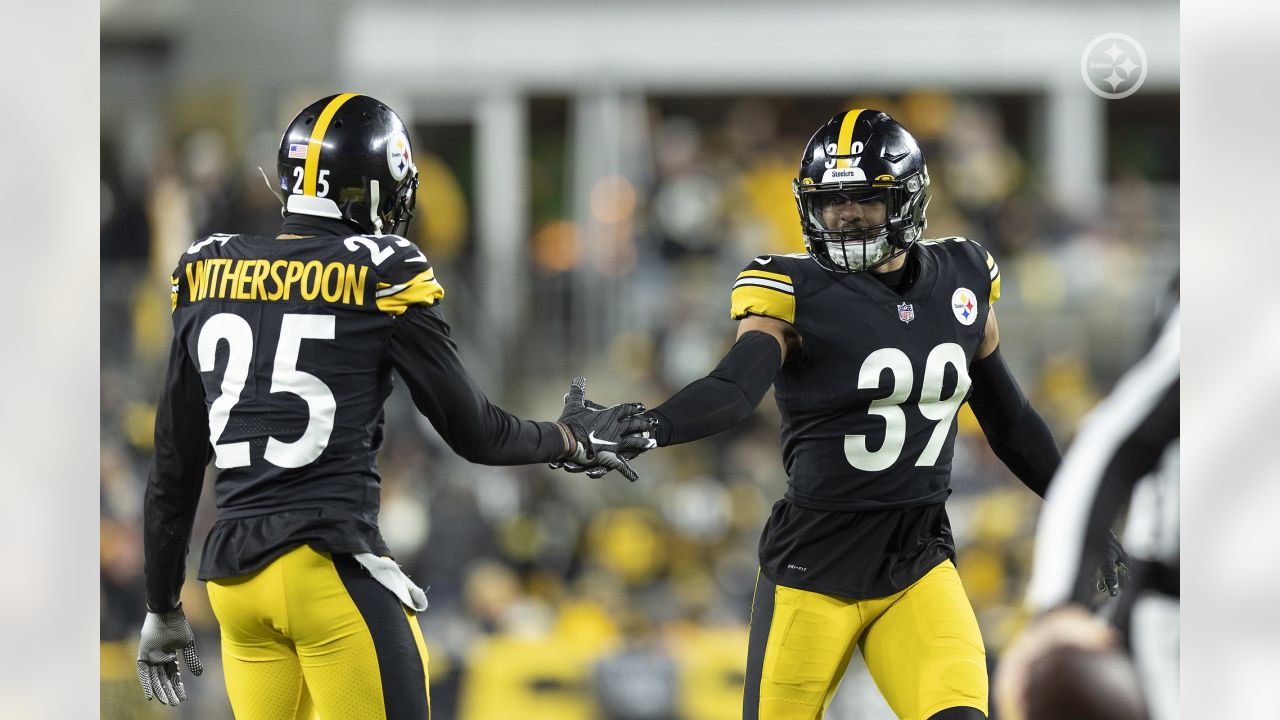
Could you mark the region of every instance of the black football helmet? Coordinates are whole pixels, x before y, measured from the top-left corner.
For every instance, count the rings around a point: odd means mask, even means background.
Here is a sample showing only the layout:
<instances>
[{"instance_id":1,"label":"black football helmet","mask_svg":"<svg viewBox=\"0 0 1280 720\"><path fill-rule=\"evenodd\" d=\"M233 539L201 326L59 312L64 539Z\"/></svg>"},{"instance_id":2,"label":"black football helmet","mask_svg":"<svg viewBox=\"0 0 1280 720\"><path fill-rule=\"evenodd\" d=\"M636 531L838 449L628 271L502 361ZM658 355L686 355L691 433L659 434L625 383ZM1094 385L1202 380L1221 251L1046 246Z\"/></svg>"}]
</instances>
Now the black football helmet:
<instances>
[{"instance_id":1,"label":"black football helmet","mask_svg":"<svg viewBox=\"0 0 1280 720\"><path fill-rule=\"evenodd\" d=\"M418 177L406 128L395 112L375 98L353 93L343 93L318 100L301 111L289 124L282 137L278 153L279 185L286 215L294 213L341 219L363 234L404 234L413 215Z\"/></svg>"},{"instance_id":2,"label":"black football helmet","mask_svg":"<svg viewBox=\"0 0 1280 720\"><path fill-rule=\"evenodd\" d=\"M805 148L797 178L792 182L807 251L823 268L836 272L857 272L873 268L908 250L921 236L926 224L928 174L921 150L911 134L884 112L870 109L851 109L834 116L814 134ZM884 219L879 221L877 212L857 212L858 216L878 219L872 224L853 225L848 218L837 218L835 208L857 204L869 206L883 201Z\"/></svg>"}]
</instances>

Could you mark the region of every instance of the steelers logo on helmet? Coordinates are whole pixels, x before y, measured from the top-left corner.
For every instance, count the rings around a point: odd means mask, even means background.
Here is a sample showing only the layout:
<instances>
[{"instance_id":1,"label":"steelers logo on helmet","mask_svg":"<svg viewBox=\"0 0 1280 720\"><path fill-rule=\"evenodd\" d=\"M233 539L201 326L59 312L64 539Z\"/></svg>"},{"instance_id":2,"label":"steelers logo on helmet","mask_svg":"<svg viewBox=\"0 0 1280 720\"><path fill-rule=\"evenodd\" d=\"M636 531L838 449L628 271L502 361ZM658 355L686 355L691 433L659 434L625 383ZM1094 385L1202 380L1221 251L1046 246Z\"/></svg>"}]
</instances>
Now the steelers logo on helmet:
<instances>
[{"instance_id":1,"label":"steelers logo on helmet","mask_svg":"<svg viewBox=\"0 0 1280 720\"><path fill-rule=\"evenodd\" d=\"M969 288L961 287L955 290L952 296L951 305L953 313L958 321L963 325L968 326L973 325L976 320L978 312L977 296Z\"/></svg>"},{"instance_id":2,"label":"steelers logo on helmet","mask_svg":"<svg viewBox=\"0 0 1280 720\"><path fill-rule=\"evenodd\" d=\"M805 245L811 257L824 269L835 272L859 272L877 267L906 252L921 237L925 224L928 176L919 145L906 129L880 110L854 109L838 113L813 135L803 153L799 172L793 184Z\"/></svg>"},{"instance_id":3,"label":"steelers logo on helmet","mask_svg":"<svg viewBox=\"0 0 1280 720\"><path fill-rule=\"evenodd\" d=\"M404 179L413 167L410 144L406 135L402 132L397 131L391 135L387 143L387 159L388 167L392 176L397 182Z\"/></svg>"}]
</instances>

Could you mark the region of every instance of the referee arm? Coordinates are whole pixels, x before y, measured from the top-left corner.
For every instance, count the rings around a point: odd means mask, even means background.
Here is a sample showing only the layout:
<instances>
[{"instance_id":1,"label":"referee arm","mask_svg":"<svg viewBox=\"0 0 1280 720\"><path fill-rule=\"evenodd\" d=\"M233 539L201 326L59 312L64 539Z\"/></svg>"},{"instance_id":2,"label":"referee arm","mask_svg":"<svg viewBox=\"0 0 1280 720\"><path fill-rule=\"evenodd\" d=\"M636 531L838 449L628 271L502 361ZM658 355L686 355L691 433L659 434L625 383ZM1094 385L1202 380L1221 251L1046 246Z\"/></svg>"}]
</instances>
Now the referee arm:
<instances>
[{"instance_id":1,"label":"referee arm","mask_svg":"<svg viewBox=\"0 0 1280 720\"><path fill-rule=\"evenodd\" d=\"M1085 420L1079 434L1049 488L1037 530L1033 571L1027 598L1032 610L1043 612L1068 602L1081 602L1087 597L1094 570L1092 559L1102 555L1107 530L1139 480L1155 469L1168 445L1179 437L1179 312L1173 310L1152 350L1124 375L1112 393Z\"/></svg>"}]
</instances>

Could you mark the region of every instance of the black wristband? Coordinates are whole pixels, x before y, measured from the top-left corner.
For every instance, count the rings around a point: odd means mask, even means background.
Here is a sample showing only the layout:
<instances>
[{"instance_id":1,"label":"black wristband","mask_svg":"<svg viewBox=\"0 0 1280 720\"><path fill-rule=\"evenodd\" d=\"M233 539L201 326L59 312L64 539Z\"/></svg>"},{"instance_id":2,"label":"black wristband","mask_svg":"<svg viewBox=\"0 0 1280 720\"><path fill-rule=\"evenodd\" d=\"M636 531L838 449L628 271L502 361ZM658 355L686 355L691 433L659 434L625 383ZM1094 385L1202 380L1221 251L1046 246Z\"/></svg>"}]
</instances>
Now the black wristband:
<instances>
[{"instance_id":1,"label":"black wristband","mask_svg":"<svg viewBox=\"0 0 1280 720\"><path fill-rule=\"evenodd\" d=\"M659 447L671 445L672 429L671 421L653 409L643 413L643 416L649 419L654 439Z\"/></svg>"}]
</instances>

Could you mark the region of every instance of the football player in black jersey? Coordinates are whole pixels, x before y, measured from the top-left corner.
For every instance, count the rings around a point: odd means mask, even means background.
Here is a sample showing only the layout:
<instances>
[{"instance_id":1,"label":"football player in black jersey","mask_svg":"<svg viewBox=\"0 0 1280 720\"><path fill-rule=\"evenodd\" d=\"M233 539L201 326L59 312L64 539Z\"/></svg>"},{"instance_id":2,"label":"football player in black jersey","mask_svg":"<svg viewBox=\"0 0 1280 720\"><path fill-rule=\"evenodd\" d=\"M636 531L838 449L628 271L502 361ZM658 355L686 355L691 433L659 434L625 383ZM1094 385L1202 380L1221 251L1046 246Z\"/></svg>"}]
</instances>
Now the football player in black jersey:
<instances>
[{"instance_id":1,"label":"football player in black jersey","mask_svg":"<svg viewBox=\"0 0 1280 720\"><path fill-rule=\"evenodd\" d=\"M913 720L967 720L986 717L989 699L985 652L975 617L953 565L955 551L946 511L957 411L968 400L994 452L1026 485L1043 497L1061 455L1045 422L1029 404L1001 356L994 303L1000 296L1001 271L986 249L961 237L922 240L930 181L920 148L908 131L882 111L856 108L836 115L819 129L805 148L794 189L808 254L758 256L738 275L731 292L731 317L739 321L737 340L716 369L646 414L657 435L648 447L688 442L725 430L748 416L772 384L780 411L787 493L774 507L759 544L760 567L752 613L743 718L817 718L823 715L855 650L860 647L871 674L897 717Z\"/></svg>"},{"instance_id":2,"label":"football player in black jersey","mask_svg":"<svg viewBox=\"0 0 1280 720\"><path fill-rule=\"evenodd\" d=\"M144 694L171 705L186 699L176 660L179 651L193 675L202 670L179 599L195 512L209 459L218 469L214 490L219 515L205 544L199 571L220 626L224 673L233 712L240 719L309 718L429 718L427 658L415 613L426 609L425 594L399 570L377 527L380 483L375 458L382 441L383 403L391 391L393 368L405 382L415 403L451 448L472 462L499 465L569 460L636 475L616 454L593 447L623 450L643 442L621 434L647 425L631 404L599 409L586 407L583 379L575 379L558 422L523 421L489 402L464 369L440 306L444 292L427 257L401 234L412 216L418 180L406 127L389 107L370 97L348 92L324 98L302 110L286 129L278 152L278 179L285 220L276 237L218 234L193 243L180 259L172 279L173 342L155 427L155 454L146 491L144 531L147 610L137 661Z\"/></svg>"}]
</instances>

